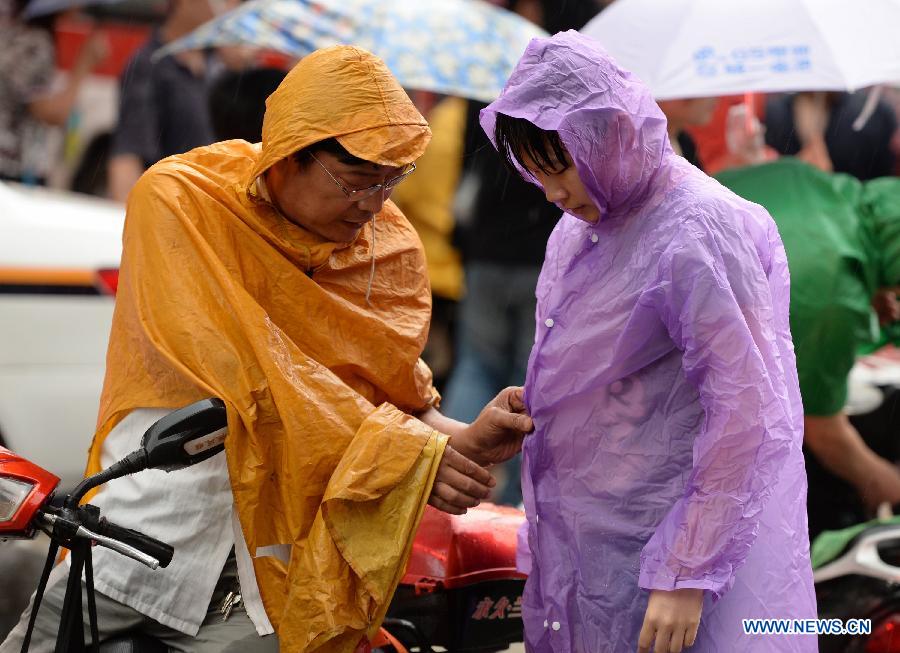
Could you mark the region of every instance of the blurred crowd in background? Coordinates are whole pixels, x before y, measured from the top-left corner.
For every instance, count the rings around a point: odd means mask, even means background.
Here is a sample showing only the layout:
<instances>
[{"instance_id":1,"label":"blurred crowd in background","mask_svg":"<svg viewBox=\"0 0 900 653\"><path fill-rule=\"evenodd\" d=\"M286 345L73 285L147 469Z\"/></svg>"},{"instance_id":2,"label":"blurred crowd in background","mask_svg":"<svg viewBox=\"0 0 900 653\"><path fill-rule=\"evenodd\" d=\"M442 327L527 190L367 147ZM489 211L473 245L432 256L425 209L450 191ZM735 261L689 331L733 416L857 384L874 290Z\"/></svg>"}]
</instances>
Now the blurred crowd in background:
<instances>
[{"instance_id":1,"label":"blurred crowd in background","mask_svg":"<svg viewBox=\"0 0 900 653\"><path fill-rule=\"evenodd\" d=\"M80 10L49 12L29 20L25 13L28 0L0 0L0 179L90 193L124 202L132 185L148 167L166 156L228 138L259 142L266 97L276 88L294 61L282 54L242 46L184 52L159 58L152 56L157 49L240 4L239 0L128 1ZM433 326L424 357L435 373L446 415L468 422L503 387L522 384L534 335L535 287L547 240L561 213L537 188L508 171L477 123L483 103L410 89L410 94L431 125L434 137L414 176L394 191L393 198L417 229L426 248L434 302ZM711 176L791 155L826 174L844 173L861 181L900 175L900 93L889 86L872 102L868 92L819 92L662 100L673 148ZM551 33L581 28L610 3L596 0L494 0ZM510 464L496 501L515 505L521 503L516 462ZM880 315L886 323L898 318L895 294L882 292ZM900 503L900 472L885 480L883 496Z\"/></svg>"}]
</instances>

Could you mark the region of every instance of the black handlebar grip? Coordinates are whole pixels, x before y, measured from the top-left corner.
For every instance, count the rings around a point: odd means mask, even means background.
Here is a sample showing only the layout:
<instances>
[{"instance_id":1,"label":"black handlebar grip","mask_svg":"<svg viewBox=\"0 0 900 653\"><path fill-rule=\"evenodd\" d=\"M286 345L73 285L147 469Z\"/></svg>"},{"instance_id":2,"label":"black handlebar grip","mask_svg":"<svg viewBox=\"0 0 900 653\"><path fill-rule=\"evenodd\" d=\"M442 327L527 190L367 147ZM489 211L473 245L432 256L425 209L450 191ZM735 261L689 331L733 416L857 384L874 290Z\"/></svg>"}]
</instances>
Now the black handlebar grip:
<instances>
[{"instance_id":1,"label":"black handlebar grip","mask_svg":"<svg viewBox=\"0 0 900 653\"><path fill-rule=\"evenodd\" d=\"M99 521L98 534L112 538L129 545L158 560L161 567L166 568L173 558L174 549L171 545L134 530L119 526L103 518Z\"/></svg>"}]
</instances>

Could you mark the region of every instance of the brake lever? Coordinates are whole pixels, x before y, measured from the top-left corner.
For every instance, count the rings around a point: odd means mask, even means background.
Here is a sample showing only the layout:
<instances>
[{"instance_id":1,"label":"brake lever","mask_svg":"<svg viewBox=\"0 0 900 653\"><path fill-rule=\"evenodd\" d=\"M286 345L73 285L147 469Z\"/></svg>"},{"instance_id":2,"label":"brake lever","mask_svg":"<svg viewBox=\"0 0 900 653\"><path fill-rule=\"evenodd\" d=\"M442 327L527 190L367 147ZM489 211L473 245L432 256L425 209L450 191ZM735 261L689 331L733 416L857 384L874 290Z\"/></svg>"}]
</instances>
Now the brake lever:
<instances>
[{"instance_id":1,"label":"brake lever","mask_svg":"<svg viewBox=\"0 0 900 653\"><path fill-rule=\"evenodd\" d=\"M101 535L90 530L81 525L75 524L52 514L43 513L37 518L52 530L56 530L57 524L66 526L70 536L89 540L139 562L154 570L159 567L159 560L131 546L114 539Z\"/></svg>"}]
</instances>

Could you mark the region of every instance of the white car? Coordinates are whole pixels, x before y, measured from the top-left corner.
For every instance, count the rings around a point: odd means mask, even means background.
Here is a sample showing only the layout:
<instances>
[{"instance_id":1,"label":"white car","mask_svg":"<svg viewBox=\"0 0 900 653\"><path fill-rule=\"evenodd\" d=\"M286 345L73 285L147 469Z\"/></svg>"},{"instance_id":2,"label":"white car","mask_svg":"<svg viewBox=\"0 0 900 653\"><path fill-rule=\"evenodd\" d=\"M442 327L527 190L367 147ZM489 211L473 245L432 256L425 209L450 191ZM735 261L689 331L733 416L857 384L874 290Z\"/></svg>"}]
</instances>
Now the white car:
<instances>
[{"instance_id":1,"label":"white car","mask_svg":"<svg viewBox=\"0 0 900 653\"><path fill-rule=\"evenodd\" d=\"M122 205L81 195L0 182L0 443L62 478L64 485L72 486L81 478L96 422L121 252L121 237L125 211Z\"/></svg>"}]
</instances>

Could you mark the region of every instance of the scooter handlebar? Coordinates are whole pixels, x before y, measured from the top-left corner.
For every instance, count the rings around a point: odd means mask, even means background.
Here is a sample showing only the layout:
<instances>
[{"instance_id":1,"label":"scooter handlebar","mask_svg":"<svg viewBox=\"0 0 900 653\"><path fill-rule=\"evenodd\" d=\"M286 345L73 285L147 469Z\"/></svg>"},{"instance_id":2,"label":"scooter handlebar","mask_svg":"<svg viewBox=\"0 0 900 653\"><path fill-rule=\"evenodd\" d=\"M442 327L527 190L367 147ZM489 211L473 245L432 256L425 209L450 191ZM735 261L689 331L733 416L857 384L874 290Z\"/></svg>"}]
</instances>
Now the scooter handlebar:
<instances>
[{"instance_id":1,"label":"scooter handlebar","mask_svg":"<svg viewBox=\"0 0 900 653\"><path fill-rule=\"evenodd\" d=\"M173 558L174 548L166 543L134 530L123 527L102 518L98 523L97 533L126 544L158 560L160 567L167 567Z\"/></svg>"}]
</instances>

